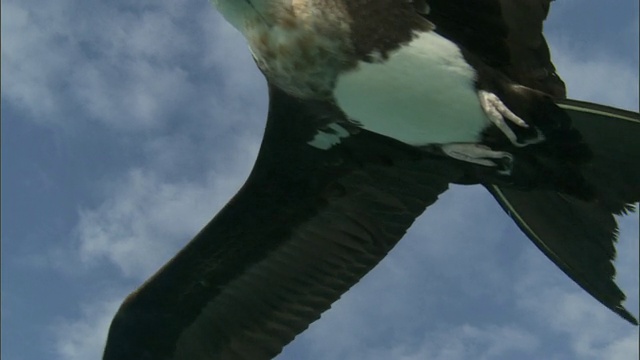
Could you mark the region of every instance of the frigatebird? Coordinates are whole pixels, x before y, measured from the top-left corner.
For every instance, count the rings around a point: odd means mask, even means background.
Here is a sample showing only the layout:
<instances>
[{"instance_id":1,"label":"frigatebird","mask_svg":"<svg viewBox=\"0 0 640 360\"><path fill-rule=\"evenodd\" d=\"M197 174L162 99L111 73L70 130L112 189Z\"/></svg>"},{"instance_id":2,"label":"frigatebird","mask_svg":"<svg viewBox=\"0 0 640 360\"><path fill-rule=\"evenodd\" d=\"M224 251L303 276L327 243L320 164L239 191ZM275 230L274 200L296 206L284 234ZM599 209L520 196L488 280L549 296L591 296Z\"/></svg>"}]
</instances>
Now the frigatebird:
<instances>
[{"instance_id":1,"label":"frigatebird","mask_svg":"<svg viewBox=\"0 0 640 360\"><path fill-rule=\"evenodd\" d=\"M565 88L552 63L541 29L552 0L214 0L214 4L230 23L245 35L257 65L269 83L270 106L264 137L256 163L245 185L190 243L122 303L111 325L104 354L104 360L185 359L271 359L384 257L402 237L414 220L452 184L480 184L486 187L534 244L574 281L605 306L633 324L638 322L622 305L625 296L613 280L617 225L613 215L629 212L640 199L640 114L599 105L566 99Z\"/></svg>"}]
</instances>

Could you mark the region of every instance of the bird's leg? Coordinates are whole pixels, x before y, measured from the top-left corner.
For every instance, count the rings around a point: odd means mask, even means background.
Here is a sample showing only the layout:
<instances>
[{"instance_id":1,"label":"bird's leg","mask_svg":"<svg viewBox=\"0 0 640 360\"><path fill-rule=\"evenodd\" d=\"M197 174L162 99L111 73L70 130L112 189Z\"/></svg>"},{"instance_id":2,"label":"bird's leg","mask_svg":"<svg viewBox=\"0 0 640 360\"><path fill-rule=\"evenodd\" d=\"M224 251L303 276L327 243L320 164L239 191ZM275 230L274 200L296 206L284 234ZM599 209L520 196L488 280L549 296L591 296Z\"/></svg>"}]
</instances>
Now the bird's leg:
<instances>
[{"instance_id":1,"label":"bird's leg","mask_svg":"<svg viewBox=\"0 0 640 360\"><path fill-rule=\"evenodd\" d=\"M501 167L497 172L504 175L508 175L511 173L513 161L513 155L507 152L501 151L495 151L484 145L476 143L451 143L449 144L442 145L441 150L448 156L455 159L463 161L491 167Z\"/></svg>"},{"instance_id":2,"label":"bird's leg","mask_svg":"<svg viewBox=\"0 0 640 360\"><path fill-rule=\"evenodd\" d=\"M526 140L522 142L518 140L516 135L506 122L509 121L523 128L529 128L529 125L525 121L510 110L507 107L500 99L497 95L483 90L477 91L482 108L489 119L498 129L504 133L506 137L510 140L512 144L518 147L522 147L544 141L544 135L537 128L537 136L531 139Z\"/></svg>"}]
</instances>

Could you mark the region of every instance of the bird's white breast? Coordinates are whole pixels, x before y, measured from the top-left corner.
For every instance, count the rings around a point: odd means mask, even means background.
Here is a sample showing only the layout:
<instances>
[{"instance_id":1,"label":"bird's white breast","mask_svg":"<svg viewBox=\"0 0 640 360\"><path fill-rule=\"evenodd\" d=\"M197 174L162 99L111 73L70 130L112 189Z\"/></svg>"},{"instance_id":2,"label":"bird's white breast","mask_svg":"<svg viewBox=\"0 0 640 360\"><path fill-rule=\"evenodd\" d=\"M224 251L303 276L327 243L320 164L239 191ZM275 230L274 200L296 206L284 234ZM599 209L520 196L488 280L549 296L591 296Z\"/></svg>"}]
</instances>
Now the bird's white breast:
<instances>
[{"instance_id":1,"label":"bird's white breast","mask_svg":"<svg viewBox=\"0 0 640 360\"><path fill-rule=\"evenodd\" d=\"M422 32L408 44L395 51L386 59L372 63L361 62L356 69L343 73L338 77L334 95L339 106L351 119L359 123L366 129L398 140L413 145L439 144L457 142L477 142L481 131L487 124L487 119L480 105L474 85L476 72L464 59L460 49L452 42L433 32Z\"/></svg>"}]
</instances>

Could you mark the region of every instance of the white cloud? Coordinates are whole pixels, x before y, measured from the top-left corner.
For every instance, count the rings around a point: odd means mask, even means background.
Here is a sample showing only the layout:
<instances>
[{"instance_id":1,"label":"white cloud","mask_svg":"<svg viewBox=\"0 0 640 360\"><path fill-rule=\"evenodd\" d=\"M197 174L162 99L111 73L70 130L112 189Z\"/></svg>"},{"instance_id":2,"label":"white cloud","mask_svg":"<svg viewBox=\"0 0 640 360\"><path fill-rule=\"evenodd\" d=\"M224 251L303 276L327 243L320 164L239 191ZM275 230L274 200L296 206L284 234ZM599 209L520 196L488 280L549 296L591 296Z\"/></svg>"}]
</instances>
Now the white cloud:
<instances>
[{"instance_id":1,"label":"white cloud","mask_svg":"<svg viewBox=\"0 0 640 360\"><path fill-rule=\"evenodd\" d=\"M553 50L553 59L559 73L567 84L569 98L585 100L638 111L638 84L639 80L637 66L598 52L585 56L576 51L572 51L568 42L562 40Z\"/></svg>"},{"instance_id":2,"label":"white cloud","mask_svg":"<svg viewBox=\"0 0 640 360\"><path fill-rule=\"evenodd\" d=\"M107 259L119 267L126 276L142 279L146 278L190 239L231 197L239 188L249 171L257 150L257 144L245 142L236 145L238 150L231 158L226 159L225 165L220 165L210 172L203 182L198 182L185 180L173 182L167 181L159 174L152 170L134 169L129 171L125 178L114 183L109 188L110 197L96 209L83 210L76 230L80 241L79 255L85 264L94 264L97 259Z\"/></svg>"},{"instance_id":3,"label":"white cloud","mask_svg":"<svg viewBox=\"0 0 640 360\"><path fill-rule=\"evenodd\" d=\"M258 145L253 138L238 139L235 150L225 154L225 161L217 166L200 181L168 181L162 174L162 169L132 169L122 178L112 182L104 191L106 200L96 208L82 210L79 222L75 230L79 241L79 249L71 251L56 251L55 257L70 259L74 264L76 255L87 268L93 269L105 260L119 269L124 276L140 282L150 276L195 234L228 200L238 189L248 174L256 154ZM108 326L125 294L121 292L108 302L100 300L89 300L80 317L60 321L54 328L57 355L60 359L69 360L99 358L103 348ZM182 157L178 150L166 157Z\"/></svg>"},{"instance_id":4,"label":"white cloud","mask_svg":"<svg viewBox=\"0 0 640 360\"><path fill-rule=\"evenodd\" d=\"M520 275L514 286L517 297L518 306L524 313L528 313L537 324L566 339L575 359L608 359L615 355L620 359L633 359L638 357L638 330L608 310L567 278L536 249L532 248L523 254L521 261L522 267L519 271ZM638 259L636 254L635 259L623 264L617 263L618 272L629 277L635 277L635 283L616 281L626 293L632 295L625 305L637 316L638 270ZM634 241L631 229L625 226L622 233L626 235L618 246L620 253L637 247L637 234Z\"/></svg>"},{"instance_id":5,"label":"white cloud","mask_svg":"<svg viewBox=\"0 0 640 360\"><path fill-rule=\"evenodd\" d=\"M598 359L621 360L627 360L640 358L639 350L638 333L631 333L628 335L620 338L613 341L604 348L601 352L602 356L598 357Z\"/></svg>"},{"instance_id":6,"label":"white cloud","mask_svg":"<svg viewBox=\"0 0 640 360\"><path fill-rule=\"evenodd\" d=\"M628 41L628 49L636 48L636 55L632 57L625 57L619 56L620 50L601 38L596 39L590 34L583 34L589 41L576 39L575 34L569 35L563 29L569 25L563 20L571 16L569 15L584 11L584 4L580 1L564 1L553 4L550 16L550 21L561 25L546 31L546 37L550 47L552 60L557 69L560 76L567 84L568 96L570 98L595 102L623 108L638 111L639 84L639 75L637 51L638 47L638 15L633 19L625 18L619 23L609 25L608 31L617 31L615 41Z\"/></svg>"},{"instance_id":7,"label":"white cloud","mask_svg":"<svg viewBox=\"0 0 640 360\"><path fill-rule=\"evenodd\" d=\"M464 324L459 326L423 334L414 334L415 338L411 343L407 342L398 345L380 344L362 348L344 357L321 357L321 359L335 359L342 358L347 359L364 358L374 360L392 359L405 360L418 360L427 359L434 360L493 359L511 359L516 357L521 358L521 354L533 351L539 344L535 336L522 329L510 325L500 326L490 325L479 327Z\"/></svg>"},{"instance_id":8,"label":"white cloud","mask_svg":"<svg viewBox=\"0 0 640 360\"><path fill-rule=\"evenodd\" d=\"M513 326L498 326L492 325L477 327L466 324L448 331L427 334L420 348L409 352L405 351L401 357L376 357L380 359L398 358L410 360L427 359L442 360L471 359L508 359L516 357L520 354L532 351L539 345L535 336L520 328Z\"/></svg>"},{"instance_id":9,"label":"white cloud","mask_svg":"<svg viewBox=\"0 0 640 360\"><path fill-rule=\"evenodd\" d=\"M2 77L3 98L27 112L34 121L58 127L74 128L75 122L91 120L121 131L146 131L163 127L175 120L170 116L177 113L184 116L186 108L206 109L205 103L192 103L199 93L212 92L216 84L202 81L200 75L193 73L193 64L199 64L199 73L209 70L217 80L228 85L226 90L237 88L237 83L245 85L227 96L242 95L244 99L252 99L255 93L248 85L255 82L257 71L227 71L241 67L253 69L250 56L241 41L229 41L228 36L234 36L230 30L211 32L212 27L220 27L211 5L205 2L192 5L185 0L162 3L151 1L136 4L137 8L117 7L98 2L84 3L77 0L63 0L58 2L42 4L31 1L9 1L3 2L2 35L2 73L10 75ZM191 70L184 68L184 64L191 64ZM205 113L201 117L211 116L211 112Z\"/></svg>"},{"instance_id":10,"label":"white cloud","mask_svg":"<svg viewBox=\"0 0 640 360\"><path fill-rule=\"evenodd\" d=\"M34 4L9 0L2 3L2 73L3 97L27 109L37 121L64 127L91 118L113 129L135 133L152 132L151 136L137 138L145 152L144 164L113 175L111 186L101 190L102 204L81 210L74 255L87 265L103 262L115 265L124 275L141 281L154 271L182 245L218 210L244 181L257 150L257 134L264 121L265 88L240 35L203 4L197 13L184 0L162 3L143 1L145 10L113 7L94 2L77 16L70 10L83 8L80 1L70 0ZM378 358L383 359L424 359L510 358L540 351L543 340L533 334L536 326L568 338L573 358L637 359L637 334L565 279L564 275L530 245L522 261L505 271L505 260L493 256L508 245L499 235L515 227L503 224L508 218L492 215L499 210L482 188L473 188L445 195L450 199L427 211L426 217L416 225L398 250L296 341L322 359ZM638 106L637 73L633 66L600 54L585 60L581 53L559 40L554 42L554 59L573 97L628 107ZM84 307L80 317L59 322L55 329L58 356L67 360L98 358L102 350L108 325L122 295L111 301L99 300ZM537 324L514 325L508 322L485 324L461 321L444 324L435 320L445 307L460 306L460 298L498 302L508 310L535 315ZM618 262L627 291L634 296L637 270L637 237L623 241L624 255ZM188 68L181 66L186 57L206 71L212 84L205 84ZM183 120L194 122L181 132L153 132ZM199 173L176 177L195 157ZM200 147L191 140L202 133L210 141L209 146ZM288 348L282 358L299 358L287 352L296 350ZM187 120L174 116L189 113Z\"/></svg>"},{"instance_id":11,"label":"white cloud","mask_svg":"<svg viewBox=\"0 0 640 360\"><path fill-rule=\"evenodd\" d=\"M214 19L216 15L207 2L195 4L184 1L135 3L138 8L116 7L104 3L67 0L51 3L3 1L2 22L2 99L28 114L22 121L33 121L61 130L74 129L78 122L94 121L118 132L126 132L143 150L143 165L120 169L121 173L110 174L110 184L98 183L92 187L104 201L97 206L83 207L75 231L77 242L64 244L42 256L33 256L40 265L70 271L103 269L105 264L115 265L125 276L140 282L152 273L203 226L240 186L248 174L256 155L264 122L266 99L264 81L253 64L246 47L235 32ZM89 298L80 317L57 321L53 331L57 356L65 360L99 358L104 344L107 327L125 293L121 293L111 302ZM83 136L79 133L65 132L65 136Z\"/></svg>"},{"instance_id":12,"label":"white cloud","mask_svg":"<svg viewBox=\"0 0 640 360\"><path fill-rule=\"evenodd\" d=\"M540 341L532 332L512 324L497 325L487 324L476 326L464 323L458 324L449 323L446 327L435 328L428 326L416 329L409 333L397 334L393 323L382 323L378 327L386 327L386 336L373 339L362 340L363 333L376 332L376 328L358 322L345 329L338 324L332 323L326 328L337 329L338 333L328 337L317 337L321 334L312 334L313 341L307 336L302 336L312 344L305 351L310 358L319 359L394 359L409 360L428 359L432 360L481 359L502 359L525 358L539 350ZM290 348L285 348L284 353L278 358L283 359L293 359L297 358ZM378 307L385 307L387 302L378 302ZM416 315L415 310L408 307L406 311ZM421 319L428 323L429 319Z\"/></svg>"},{"instance_id":13,"label":"white cloud","mask_svg":"<svg viewBox=\"0 0 640 360\"><path fill-rule=\"evenodd\" d=\"M119 295L108 300L99 300L88 305L82 306L82 317L75 319L61 319L49 329L54 339L54 348L57 354L64 360L76 360L101 359L109 326L114 313L121 303L123 294Z\"/></svg>"},{"instance_id":14,"label":"white cloud","mask_svg":"<svg viewBox=\"0 0 640 360\"><path fill-rule=\"evenodd\" d=\"M170 120L164 115L180 105L188 97L192 97L196 90L187 80L188 73L177 67L153 65L145 61L127 61L117 68L111 68L103 63L94 63L90 62L79 64L69 78L73 87L72 92L80 108L85 111L89 116L105 123L119 130L147 130L164 125Z\"/></svg>"},{"instance_id":15,"label":"white cloud","mask_svg":"<svg viewBox=\"0 0 640 360\"><path fill-rule=\"evenodd\" d=\"M2 77L2 84L3 96L26 107L37 105L38 109L37 115L43 116L55 110L57 103L55 96L47 89L46 85L49 81L50 69L61 70L64 66L64 61L59 57L57 52L52 52L47 58L46 65L41 61L42 53L37 49L47 40L47 28L43 26L32 26L38 22L28 8L21 6L16 2L3 1L2 22L2 73L6 75Z\"/></svg>"}]
</instances>

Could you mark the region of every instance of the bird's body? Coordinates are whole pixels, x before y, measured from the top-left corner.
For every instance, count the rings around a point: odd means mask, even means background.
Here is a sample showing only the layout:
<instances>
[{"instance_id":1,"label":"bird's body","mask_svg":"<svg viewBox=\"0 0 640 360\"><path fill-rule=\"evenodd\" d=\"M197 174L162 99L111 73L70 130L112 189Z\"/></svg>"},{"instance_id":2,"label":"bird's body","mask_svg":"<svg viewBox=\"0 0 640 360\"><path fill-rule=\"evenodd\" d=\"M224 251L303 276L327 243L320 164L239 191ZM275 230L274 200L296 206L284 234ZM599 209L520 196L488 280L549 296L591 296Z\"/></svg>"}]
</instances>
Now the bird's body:
<instances>
[{"instance_id":1,"label":"bird's body","mask_svg":"<svg viewBox=\"0 0 640 360\"><path fill-rule=\"evenodd\" d=\"M416 4L411 2L381 1L377 4L357 1L348 4L340 1L255 1L251 3L240 1L232 7L219 6L223 13L246 37L257 64L271 83L291 95L303 99L326 100L334 102L344 115L342 122L349 121L357 126L415 146L480 141L482 131L490 125L479 100L476 85L477 72L464 58L461 48L435 31L434 25L416 11ZM384 32L384 37L371 32Z\"/></svg>"},{"instance_id":2,"label":"bird's body","mask_svg":"<svg viewBox=\"0 0 640 360\"><path fill-rule=\"evenodd\" d=\"M338 80L334 92L335 101L349 119L353 119L365 129L384 135L414 146L460 142L480 142L482 131L490 125L489 120L483 112L475 86L476 71L464 60L459 47L431 30L419 34L407 44L389 54L387 59L370 62L360 61L357 68L341 75ZM451 104L445 108L439 104Z\"/></svg>"},{"instance_id":3,"label":"bird's body","mask_svg":"<svg viewBox=\"0 0 640 360\"><path fill-rule=\"evenodd\" d=\"M401 238L412 223L452 183L484 185L536 245L568 275L603 304L631 322L637 322L621 304L624 296L613 281L614 242L617 226L612 215L627 211L640 197L640 170L632 169L640 157L634 134L639 133L640 117L634 113L564 100L564 85L555 72L541 31L549 6L549 0L488 0L471 2L460 0L214 0L214 4L230 23L244 34L257 64L270 84L270 111L262 147L251 176L236 196L180 253L123 303L111 326L104 360L185 359L264 359L272 357L381 260ZM624 131L615 147L601 139L601 135ZM598 127L609 120L607 131Z\"/></svg>"}]
</instances>

